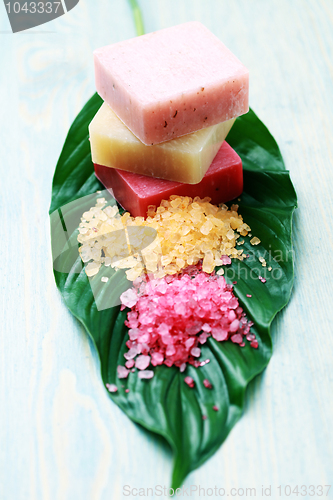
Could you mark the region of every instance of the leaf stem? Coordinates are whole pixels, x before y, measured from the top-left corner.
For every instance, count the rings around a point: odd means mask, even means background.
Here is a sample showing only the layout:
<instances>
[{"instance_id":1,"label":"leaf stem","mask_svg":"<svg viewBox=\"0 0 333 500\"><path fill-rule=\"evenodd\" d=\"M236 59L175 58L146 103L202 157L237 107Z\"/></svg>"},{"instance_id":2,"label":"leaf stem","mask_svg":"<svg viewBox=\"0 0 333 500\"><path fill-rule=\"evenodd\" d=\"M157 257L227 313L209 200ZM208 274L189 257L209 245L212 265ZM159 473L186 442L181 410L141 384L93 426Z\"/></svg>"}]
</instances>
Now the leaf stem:
<instances>
[{"instance_id":1,"label":"leaf stem","mask_svg":"<svg viewBox=\"0 0 333 500\"><path fill-rule=\"evenodd\" d=\"M129 0L130 5L131 7L135 25L137 36L141 36L145 33L142 16L141 10L137 2L137 0Z\"/></svg>"}]
</instances>

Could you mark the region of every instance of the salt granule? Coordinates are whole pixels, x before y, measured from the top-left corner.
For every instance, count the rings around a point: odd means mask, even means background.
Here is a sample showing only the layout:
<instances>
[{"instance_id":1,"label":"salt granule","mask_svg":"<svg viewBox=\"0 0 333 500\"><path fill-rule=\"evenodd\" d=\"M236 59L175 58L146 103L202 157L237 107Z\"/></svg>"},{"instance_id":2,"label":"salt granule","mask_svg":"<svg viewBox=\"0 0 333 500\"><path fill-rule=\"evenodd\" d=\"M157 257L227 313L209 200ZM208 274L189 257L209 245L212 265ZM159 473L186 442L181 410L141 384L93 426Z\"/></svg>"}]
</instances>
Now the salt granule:
<instances>
[{"instance_id":1,"label":"salt granule","mask_svg":"<svg viewBox=\"0 0 333 500\"><path fill-rule=\"evenodd\" d=\"M225 265L231 264L231 260L230 257L229 257L226 255L222 255L221 258L222 264Z\"/></svg>"},{"instance_id":2,"label":"salt granule","mask_svg":"<svg viewBox=\"0 0 333 500\"><path fill-rule=\"evenodd\" d=\"M125 362L125 366L127 369L131 369L134 365L135 363L134 359L131 359Z\"/></svg>"},{"instance_id":3,"label":"salt granule","mask_svg":"<svg viewBox=\"0 0 333 500\"><path fill-rule=\"evenodd\" d=\"M238 213L238 205L232 205L230 211L225 204L218 207L209 203L210 199L191 198L172 195L169 200L163 200L158 208L150 206L146 220L142 217L133 217L127 212L120 216L117 206L105 206L105 199L99 202L82 216L77 239L81 245L79 251L82 261L87 264L84 269L89 277L96 275L102 265L111 266L117 269L126 269L127 280L134 281L143 274L153 273L155 278L176 274L190 265L196 265L201 262L204 273L212 273L216 266L231 264L231 259L245 260L246 256L241 249L236 248L239 237L249 235L250 228ZM156 232L157 236L152 243L152 229ZM131 236L129 236L129 227L131 227ZM224 273L222 268L219 273Z\"/></svg>"},{"instance_id":4,"label":"salt granule","mask_svg":"<svg viewBox=\"0 0 333 500\"><path fill-rule=\"evenodd\" d=\"M124 354L124 357L128 360L132 360L139 352L139 351L136 345L135 347L130 348L129 351Z\"/></svg>"},{"instance_id":5,"label":"salt granule","mask_svg":"<svg viewBox=\"0 0 333 500\"><path fill-rule=\"evenodd\" d=\"M123 366L119 365L118 364L117 369L118 377L119 379L126 378L128 377L129 371L128 369Z\"/></svg>"},{"instance_id":6,"label":"salt granule","mask_svg":"<svg viewBox=\"0 0 333 500\"><path fill-rule=\"evenodd\" d=\"M191 388L194 388L195 387L195 383L192 377L191 377L188 376L184 378L184 382Z\"/></svg>"},{"instance_id":7,"label":"salt granule","mask_svg":"<svg viewBox=\"0 0 333 500\"><path fill-rule=\"evenodd\" d=\"M118 391L118 389L116 385L114 384L108 384L107 382L106 387L110 393L114 393Z\"/></svg>"},{"instance_id":8,"label":"salt granule","mask_svg":"<svg viewBox=\"0 0 333 500\"><path fill-rule=\"evenodd\" d=\"M131 308L135 305L138 299L136 291L131 288L129 288L129 289L122 293L122 294L120 297L121 303L125 306Z\"/></svg>"},{"instance_id":9,"label":"salt granule","mask_svg":"<svg viewBox=\"0 0 333 500\"><path fill-rule=\"evenodd\" d=\"M261 256L259 256L259 260L264 268L265 267L266 267L267 264L265 259Z\"/></svg>"},{"instance_id":10,"label":"salt granule","mask_svg":"<svg viewBox=\"0 0 333 500\"><path fill-rule=\"evenodd\" d=\"M212 389L212 385L208 379L204 379L203 384L206 388L211 389Z\"/></svg>"},{"instance_id":11,"label":"salt granule","mask_svg":"<svg viewBox=\"0 0 333 500\"><path fill-rule=\"evenodd\" d=\"M144 355L139 355L136 359L135 366L140 370L144 370L149 366L150 362L150 356Z\"/></svg>"},{"instance_id":12,"label":"salt granule","mask_svg":"<svg viewBox=\"0 0 333 500\"><path fill-rule=\"evenodd\" d=\"M200 348L195 347L191 349L191 352L192 356L197 357L199 357L201 353L201 352Z\"/></svg>"}]
</instances>

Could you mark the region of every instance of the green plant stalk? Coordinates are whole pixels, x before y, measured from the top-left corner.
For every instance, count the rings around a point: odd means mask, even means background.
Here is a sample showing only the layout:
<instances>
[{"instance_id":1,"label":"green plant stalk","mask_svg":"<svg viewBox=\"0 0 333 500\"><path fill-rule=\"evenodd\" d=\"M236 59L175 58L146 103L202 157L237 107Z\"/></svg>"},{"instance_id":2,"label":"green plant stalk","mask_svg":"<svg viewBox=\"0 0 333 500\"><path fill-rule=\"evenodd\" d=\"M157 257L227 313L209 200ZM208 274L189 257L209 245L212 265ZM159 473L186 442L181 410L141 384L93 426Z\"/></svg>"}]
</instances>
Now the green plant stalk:
<instances>
[{"instance_id":1,"label":"green plant stalk","mask_svg":"<svg viewBox=\"0 0 333 500\"><path fill-rule=\"evenodd\" d=\"M132 13L134 20L137 36L141 36L145 33L142 15L141 10L138 4L137 0L129 0L130 5L132 10Z\"/></svg>"}]
</instances>

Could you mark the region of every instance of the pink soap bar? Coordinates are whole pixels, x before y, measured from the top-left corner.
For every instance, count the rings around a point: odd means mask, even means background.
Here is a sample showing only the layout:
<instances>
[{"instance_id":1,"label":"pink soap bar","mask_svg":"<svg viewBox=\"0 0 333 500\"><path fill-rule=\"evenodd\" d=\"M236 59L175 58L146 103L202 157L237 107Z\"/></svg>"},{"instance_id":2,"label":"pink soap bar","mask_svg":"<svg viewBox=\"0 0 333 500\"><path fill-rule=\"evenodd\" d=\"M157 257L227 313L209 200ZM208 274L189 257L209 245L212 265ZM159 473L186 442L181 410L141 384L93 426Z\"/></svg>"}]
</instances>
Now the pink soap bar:
<instances>
[{"instance_id":1,"label":"pink soap bar","mask_svg":"<svg viewBox=\"0 0 333 500\"><path fill-rule=\"evenodd\" d=\"M242 162L239 156L228 144L224 142L201 182L197 184L186 184L149 177L95 164L95 174L106 188L111 190L117 201L133 216L146 216L149 204L159 206L162 199L167 199L172 195L189 196L193 198L198 195L201 199L209 195L213 204L217 204L229 201L239 196L243 190L243 177Z\"/></svg>"},{"instance_id":2,"label":"pink soap bar","mask_svg":"<svg viewBox=\"0 0 333 500\"><path fill-rule=\"evenodd\" d=\"M94 52L95 76L97 91L129 129L146 145L150 145L166 141L236 117L248 111L249 72L245 67L215 35L199 22L189 22L177 26L165 29L112 45L98 49Z\"/></svg>"}]
</instances>

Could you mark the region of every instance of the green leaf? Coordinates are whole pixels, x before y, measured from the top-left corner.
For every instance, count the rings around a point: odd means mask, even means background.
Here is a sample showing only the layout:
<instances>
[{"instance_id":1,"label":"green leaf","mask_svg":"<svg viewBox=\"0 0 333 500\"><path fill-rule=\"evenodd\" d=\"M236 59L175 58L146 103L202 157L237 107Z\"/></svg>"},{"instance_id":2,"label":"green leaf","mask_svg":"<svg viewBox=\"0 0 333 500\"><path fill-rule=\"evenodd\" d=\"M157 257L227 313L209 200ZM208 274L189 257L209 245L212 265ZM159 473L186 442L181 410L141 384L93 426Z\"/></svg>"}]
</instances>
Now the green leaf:
<instances>
[{"instance_id":1,"label":"green leaf","mask_svg":"<svg viewBox=\"0 0 333 500\"><path fill-rule=\"evenodd\" d=\"M296 195L276 142L253 111L237 119L227 140L242 158L244 169L244 191L239 202L239 211L261 241L258 246L251 246L249 237L244 238L244 252L251 256L243 261L234 261L224 274L228 282L238 281L234 288L242 306L255 324L253 329L259 342L259 349L253 349L248 344L243 348L230 342L218 342L211 338L202 350L203 359L209 358L211 362L198 369L189 366L183 375L176 368L156 367L153 380L140 380L135 373L120 384L116 373L116 365L124 363L125 342L129 338L124 323L127 314L117 306L100 309L96 306L106 299L115 302L122 292L130 285L123 272L105 268L89 281L78 254L77 229L82 213L96 202L96 191L104 188L94 176L88 138L88 124L102 103L96 93L85 106L74 122L69 132L54 175L50 213L54 263L56 283L68 308L85 327L95 344L100 357L103 382L118 384L118 392L109 396L132 420L150 430L163 436L174 451L173 488L180 486L187 474L204 462L217 450L241 415L243 409L245 391L250 381L265 368L272 354L270 324L277 312L286 305L290 295L293 281L293 259L291 233L293 211L296 206ZM197 386L191 390L184 382L185 375L191 375ZM207 377L213 384L213 390L205 389L202 382ZM107 272L110 280L101 286L101 278ZM263 257L268 264L263 268L258 257ZM259 279L259 275L267 280L264 284ZM219 411L212 410L215 404Z\"/></svg>"},{"instance_id":2,"label":"green leaf","mask_svg":"<svg viewBox=\"0 0 333 500\"><path fill-rule=\"evenodd\" d=\"M52 198L50 212L51 213L73 200L78 199L99 189L103 189L102 185L95 177L91 160L89 139L87 126L99 109L103 101L96 92L87 103L76 118L69 131L54 174L52 189Z\"/></svg>"},{"instance_id":3,"label":"green leaf","mask_svg":"<svg viewBox=\"0 0 333 500\"><path fill-rule=\"evenodd\" d=\"M251 227L253 234L260 237L261 243L254 248L246 237L243 248L249 256L245 261L236 261L226 270L225 277L229 283L237 281L235 292L247 314L255 323L253 329L259 342L259 350L246 346L242 348L230 342L220 342L210 339L202 350L202 356L211 362L198 369L189 366L183 375L176 368L156 367L153 380L141 380L133 373L120 385L116 373L116 367L124 361L125 343L128 337L125 325L126 311L120 311L119 306L109 307L130 284L122 271L105 268L89 281L78 256L77 229L81 214L94 203L100 195L95 192L104 188L94 176L88 137L88 125L102 103L101 99L96 93L76 118L69 132L54 175L50 212L51 222L52 249L56 282L67 306L84 326L96 345L101 361L103 383L118 383L118 393L110 396L132 420L165 438L174 451L173 488L180 486L187 474L208 459L219 447L242 413L246 388L251 380L265 368L272 354L270 325L277 312L285 306L290 296L293 280L293 258L291 234L292 214L296 204L296 195L275 140L253 111L237 119L228 137L228 142L242 158L244 171L244 191L239 202L240 212ZM129 0L138 36L144 33L141 13L136 0ZM196 389L191 389L183 382L185 375L190 375L196 382ZM204 389L202 382L207 377L213 384L213 390ZM101 275L110 277L108 283L101 285ZM268 265L262 267L258 257L263 257ZM267 279L263 284L258 276ZM212 409L215 404L218 408L217 412Z\"/></svg>"}]
</instances>

